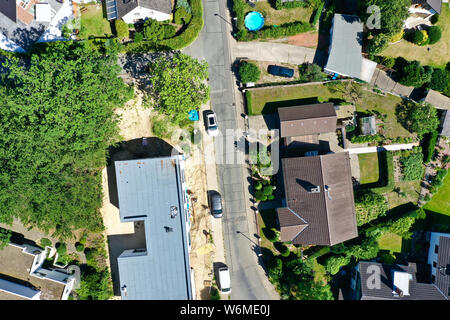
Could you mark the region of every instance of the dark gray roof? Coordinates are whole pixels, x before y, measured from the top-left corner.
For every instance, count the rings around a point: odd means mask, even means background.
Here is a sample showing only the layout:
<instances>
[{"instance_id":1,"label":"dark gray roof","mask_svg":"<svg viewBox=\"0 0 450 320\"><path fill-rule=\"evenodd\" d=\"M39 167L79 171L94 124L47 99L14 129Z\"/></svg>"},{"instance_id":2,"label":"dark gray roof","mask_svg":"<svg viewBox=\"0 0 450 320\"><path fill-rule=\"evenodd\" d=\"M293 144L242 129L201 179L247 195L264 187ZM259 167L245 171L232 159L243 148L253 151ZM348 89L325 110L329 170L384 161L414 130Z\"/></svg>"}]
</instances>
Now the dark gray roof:
<instances>
[{"instance_id":1,"label":"dark gray roof","mask_svg":"<svg viewBox=\"0 0 450 320\"><path fill-rule=\"evenodd\" d=\"M118 18L121 18L139 6L145 8L169 14L172 13L172 4L171 0L116 0L117 8Z\"/></svg>"},{"instance_id":2,"label":"dark gray roof","mask_svg":"<svg viewBox=\"0 0 450 320\"><path fill-rule=\"evenodd\" d=\"M280 137L292 137L297 136L331 132L336 131L337 117L333 103L318 103L320 104L315 104L299 106L278 108L278 112L280 120Z\"/></svg>"},{"instance_id":3,"label":"dark gray roof","mask_svg":"<svg viewBox=\"0 0 450 320\"><path fill-rule=\"evenodd\" d=\"M363 25L358 17L356 16L340 14L335 14L333 22L330 51L327 63L325 67L326 71L331 72L350 77L357 78L361 78L362 54L362 43Z\"/></svg>"},{"instance_id":4,"label":"dark gray roof","mask_svg":"<svg viewBox=\"0 0 450 320\"><path fill-rule=\"evenodd\" d=\"M286 207L277 209L282 239L289 238L296 229L299 233L289 240L296 244L333 245L357 237L357 231L352 182L351 177L349 156L348 152L308 157L286 158L282 159L282 165L286 198ZM310 192L310 187L320 186L320 192L316 193ZM329 196L325 189L326 185L329 189ZM299 228L291 228L295 225Z\"/></svg>"},{"instance_id":5,"label":"dark gray roof","mask_svg":"<svg viewBox=\"0 0 450 320\"><path fill-rule=\"evenodd\" d=\"M186 192L183 185L184 176L178 156L158 158L121 161L115 161L119 204L120 218L122 222L135 221L144 221L145 230L146 250L139 255L129 256L126 250L118 259L120 288L126 287L126 293L122 292L122 299L143 300L192 299L187 230L186 225L188 221L186 198ZM171 211L175 207L177 213L172 219Z\"/></svg>"},{"instance_id":6,"label":"dark gray roof","mask_svg":"<svg viewBox=\"0 0 450 320\"><path fill-rule=\"evenodd\" d=\"M367 262L363 261L359 263L361 294L361 300L441 300L445 300L445 297L436 286L430 283L421 283L417 282L415 271L414 267L402 265L390 265L373 262ZM405 272L411 275L411 280L409 280L409 295L405 295L402 297L396 296L392 293L394 288L393 281L393 271ZM367 269L369 268L375 268L380 271L380 287L378 288L368 287L374 284L372 280L375 273L373 269Z\"/></svg>"},{"instance_id":7,"label":"dark gray roof","mask_svg":"<svg viewBox=\"0 0 450 320\"><path fill-rule=\"evenodd\" d=\"M441 236L439 239L439 247L437 263L436 270L435 284L444 295L448 298L450 298L450 248L450 237Z\"/></svg>"},{"instance_id":8,"label":"dark gray roof","mask_svg":"<svg viewBox=\"0 0 450 320\"><path fill-rule=\"evenodd\" d=\"M426 0L427 4L439 14L441 13L442 5L442 0Z\"/></svg>"},{"instance_id":9,"label":"dark gray roof","mask_svg":"<svg viewBox=\"0 0 450 320\"><path fill-rule=\"evenodd\" d=\"M430 88L424 100L426 103L430 103L432 105L436 108L446 110L450 110L450 98L438 92L431 89Z\"/></svg>"},{"instance_id":10,"label":"dark gray roof","mask_svg":"<svg viewBox=\"0 0 450 320\"><path fill-rule=\"evenodd\" d=\"M447 137L450 137L450 111L446 110L442 116L441 121L441 132L440 134Z\"/></svg>"},{"instance_id":11,"label":"dark gray roof","mask_svg":"<svg viewBox=\"0 0 450 320\"><path fill-rule=\"evenodd\" d=\"M17 0L4 0L0 1L0 12L6 16L8 18L14 22L18 21L17 20L16 1Z\"/></svg>"}]
</instances>

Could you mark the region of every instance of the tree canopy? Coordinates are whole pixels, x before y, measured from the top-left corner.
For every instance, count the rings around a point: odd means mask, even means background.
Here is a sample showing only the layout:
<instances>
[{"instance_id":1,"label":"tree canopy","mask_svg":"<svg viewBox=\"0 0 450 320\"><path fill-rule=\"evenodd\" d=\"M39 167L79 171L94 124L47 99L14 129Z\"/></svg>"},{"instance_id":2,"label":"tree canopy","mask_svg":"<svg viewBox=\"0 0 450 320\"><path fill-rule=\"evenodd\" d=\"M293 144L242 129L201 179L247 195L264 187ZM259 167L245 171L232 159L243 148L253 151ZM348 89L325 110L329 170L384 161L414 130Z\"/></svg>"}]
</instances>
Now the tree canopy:
<instances>
[{"instance_id":1,"label":"tree canopy","mask_svg":"<svg viewBox=\"0 0 450 320\"><path fill-rule=\"evenodd\" d=\"M31 55L29 62L25 64L15 58L8 58L2 66L7 70L0 84L0 94L2 101L0 112L0 222L11 223L14 216L18 217L25 225L37 227L47 232L54 230L56 235L62 238L70 235L73 229L84 228L93 231L102 230L102 221L98 210L102 203L101 170L106 161L106 148L118 139L117 117L112 111L132 97L132 90L126 86L118 76L120 69L117 63L117 55L112 52L101 53L90 50L83 43L55 42L45 47L39 55L35 54Z\"/></svg>"},{"instance_id":2,"label":"tree canopy","mask_svg":"<svg viewBox=\"0 0 450 320\"><path fill-rule=\"evenodd\" d=\"M428 103L424 103L418 104L411 101L404 100L402 104L398 106L397 112L397 116L403 125L411 132L415 132L420 137L429 132L436 130L439 125L439 120L436 109Z\"/></svg>"},{"instance_id":3,"label":"tree canopy","mask_svg":"<svg viewBox=\"0 0 450 320\"><path fill-rule=\"evenodd\" d=\"M380 18L381 30L373 30L377 32L385 34L391 36L399 32L403 29L403 24L407 17L409 16L408 9L411 4L411 0L398 0L394 1L390 0L362 0L364 11L364 13L369 6L374 5L380 7ZM369 14L365 13L366 22L369 18Z\"/></svg>"},{"instance_id":4,"label":"tree canopy","mask_svg":"<svg viewBox=\"0 0 450 320\"><path fill-rule=\"evenodd\" d=\"M157 59L149 65L149 71L151 75L151 80L152 86L150 94L154 101L156 109L165 114L171 116L175 123L179 123L187 118L189 110L197 109L209 100L209 88L206 82L208 75L208 66L206 61L200 61L181 53L177 53L171 57L161 57Z\"/></svg>"},{"instance_id":5,"label":"tree canopy","mask_svg":"<svg viewBox=\"0 0 450 320\"><path fill-rule=\"evenodd\" d=\"M363 225L381 216L384 216L387 210L387 206L386 199L381 195L368 191L356 194L355 197L355 205L357 224L359 226Z\"/></svg>"}]
</instances>

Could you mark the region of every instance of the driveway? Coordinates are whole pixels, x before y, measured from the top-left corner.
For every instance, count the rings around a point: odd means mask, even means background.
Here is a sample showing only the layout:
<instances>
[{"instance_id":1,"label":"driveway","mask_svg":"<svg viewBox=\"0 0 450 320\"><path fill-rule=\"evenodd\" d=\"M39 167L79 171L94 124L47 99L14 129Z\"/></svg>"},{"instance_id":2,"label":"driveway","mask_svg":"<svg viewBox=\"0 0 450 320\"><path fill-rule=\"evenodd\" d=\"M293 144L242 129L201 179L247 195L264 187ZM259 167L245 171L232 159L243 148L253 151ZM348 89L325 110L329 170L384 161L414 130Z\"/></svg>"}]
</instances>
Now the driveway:
<instances>
[{"instance_id":1,"label":"driveway","mask_svg":"<svg viewBox=\"0 0 450 320\"><path fill-rule=\"evenodd\" d=\"M216 164L218 183L218 188L222 195L224 204L223 231L226 263L229 267L231 272L231 282L233 289L230 299L255 300L280 299L265 275L264 271L259 263L255 248L257 244L254 213L250 211L247 181L248 174L244 174L247 169L243 164L226 162L223 160L228 157L234 157L237 153L234 147L223 150L216 145ZM190 46L184 49L183 52L199 59L205 59L209 65L209 83L211 88L210 103L217 116L219 126L224 134L215 138L223 142L227 134L232 135L232 131L227 133L226 129L244 128L243 118L239 116L243 111L240 95L236 96L231 69L230 46L231 31L228 23L231 19L223 1L214 0L212 1L203 1L205 25L198 39Z\"/></svg>"}]
</instances>

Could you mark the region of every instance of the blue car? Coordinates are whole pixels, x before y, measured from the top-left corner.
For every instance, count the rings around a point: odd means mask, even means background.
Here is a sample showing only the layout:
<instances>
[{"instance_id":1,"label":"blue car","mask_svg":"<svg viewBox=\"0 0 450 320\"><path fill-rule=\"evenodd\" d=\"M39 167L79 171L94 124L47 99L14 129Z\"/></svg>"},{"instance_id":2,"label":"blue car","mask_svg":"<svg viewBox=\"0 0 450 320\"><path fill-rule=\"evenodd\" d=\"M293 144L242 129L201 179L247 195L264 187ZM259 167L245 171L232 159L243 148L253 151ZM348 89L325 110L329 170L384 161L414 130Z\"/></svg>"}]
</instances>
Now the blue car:
<instances>
[{"instance_id":1,"label":"blue car","mask_svg":"<svg viewBox=\"0 0 450 320\"><path fill-rule=\"evenodd\" d=\"M273 75L278 76L286 77L290 78L294 76L294 70L290 68L279 66L273 65L269 65L268 68L268 73Z\"/></svg>"}]
</instances>

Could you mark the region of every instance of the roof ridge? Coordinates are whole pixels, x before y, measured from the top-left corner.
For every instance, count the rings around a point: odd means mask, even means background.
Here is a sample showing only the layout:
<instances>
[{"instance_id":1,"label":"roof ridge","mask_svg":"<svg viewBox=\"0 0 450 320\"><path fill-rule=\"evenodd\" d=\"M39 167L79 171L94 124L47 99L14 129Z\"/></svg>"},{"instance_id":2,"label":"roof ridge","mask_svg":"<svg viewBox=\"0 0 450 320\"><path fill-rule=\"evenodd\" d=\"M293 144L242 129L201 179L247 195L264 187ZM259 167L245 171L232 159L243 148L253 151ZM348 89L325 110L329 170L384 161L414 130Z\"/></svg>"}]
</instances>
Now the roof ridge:
<instances>
[{"instance_id":1,"label":"roof ridge","mask_svg":"<svg viewBox=\"0 0 450 320\"><path fill-rule=\"evenodd\" d=\"M326 219L328 228L327 232L328 236L328 239L331 245L331 235L330 231L331 231L329 219L329 212L327 203L327 199L325 193L325 183L323 167L322 163L323 159L323 157L324 156L320 155L320 162L319 160L320 166L320 171L322 180L323 190L323 194L325 206L326 214Z\"/></svg>"}]
</instances>

